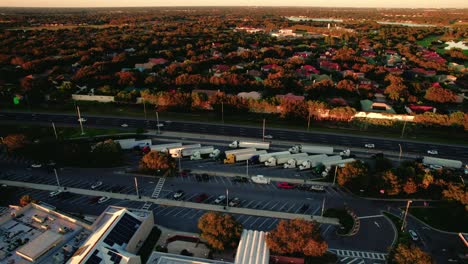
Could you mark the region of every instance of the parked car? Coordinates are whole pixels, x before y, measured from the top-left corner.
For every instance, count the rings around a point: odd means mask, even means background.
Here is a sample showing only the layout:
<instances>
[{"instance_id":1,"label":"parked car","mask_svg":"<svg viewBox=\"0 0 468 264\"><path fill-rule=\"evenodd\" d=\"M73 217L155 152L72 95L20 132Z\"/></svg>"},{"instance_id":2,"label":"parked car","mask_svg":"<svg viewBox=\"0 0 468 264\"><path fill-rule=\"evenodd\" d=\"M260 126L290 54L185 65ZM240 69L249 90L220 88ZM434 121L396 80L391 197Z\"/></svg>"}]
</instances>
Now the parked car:
<instances>
[{"instance_id":1,"label":"parked car","mask_svg":"<svg viewBox=\"0 0 468 264\"><path fill-rule=\"evenodd\" d=\"M320 185L312 185L309 190L311 191L324 192L325 190L324 186Z\"/></svg>"},{"instance_id":2,"label":"parked car","mask_svg":"<svg viewBox=\"0 0 468 264\"><path fill-rule=\"evenodd\" d=\"M209 175L205 173L206 174L202 174L201 176L203 181L209 181Z\"/></svg>"},{"instance_id":3,"label":"parked car","mask_svg":"<svg viewBox=\"0 0 468 264\"><path fill-rule=\"evenodd\" d=\"M129 125L125 123L120 126L126 128L129 127L127 126Z\"/></svg>"},{"instance_id":4,"label":"parked car","mask_svg":"<svg viewBox=\"0 0 468 264\"><path fill-rule=\"evenodd\" d=\"M238 207L240 204L240 199L236 197L230 200L228 205L231 207Z\"/></svg>"},{"instance_id":5,"label":"parked car","mask_svg":"<svg viewBox=\"0 0 468 264\"><path fill-rule=\"evenodd\" d=\"M419 239L418 235L417 234L414 230L408 230L408 232L410 235L413 241L418 241Z\"/></svg>"},{"instance_id":6,"label":"parked car","mask_svg":"<svg viewBox=\"0 0 468 264\"><path fill-rule=\"evenodd\" d=\"M111 197L105 196L101 196L103 197L99 198L98 202L99 204L107 202L110 198Z\"/></svg>"},{"instance_id":7,"label":"parked car","mask_svg":"<svg viewBox=\"0 0 468 264\"><path fill-rule=\"evenodd\" d=\"M221 195L217 197L214 202L216 204L220 204L226 200L226 196L225 195Z\"/></svg>"},{"instance_id":8,"label":"parked car","mask_svg":"<svg viewBox=\"0 0 468 264\"><path fill-rule=\"evenodd\" d=\"M174 199L178 200L182 198L184 194L185 194L183 190L179 190L175 192L173 196Z\"/></svg>"},{"instance_id":9,"label":"parked car","mask_svg":"<svg viewBox=\"0 0 468 264\"><path fill-rule=\"evenodd\" d=\"M427 153L433 155L438 155L438 151L436 150L427 150Z\"/></svg>"},{"instance_id":10,"label":"parked car","mask_svg":"<svg viewBox=\"0 0 468 264\"><path fill-rule=\"evenodd\" d=\"M295 188L295 185L285 182L281 182L277 184L277 187L281 189L291 189Z\"/></svg>"},{"instance_id":11,"label":"parked car","mask_svg":"<svg viewBox=\"0 0 468 264\"><path fill-rule=\"evenodd\" d=\"M249 178L240 176L236 176L232 178L232 182L240 182L244 183L249 182Z\"/></svg>"},{"instance_id":12,"label":"parked car","mask_svg":"<svg viewBox=\"0 0 468 264\"><path fill-rule=\"evenodd\" d=\"M265 135L264 138L267 139L273 139L273 136L271 135Z\"/></svg>"},{"instance_id":13,"label":"parked car","mask_svg":"<svg viewBox=\"0 0 468 264\"><path fill-rule=\"evenodd\" d=\"M41 168L42 166L43 165L39 163L35 163L30 166L33 168Z\"/></svg>"},{"instance_id":14,"label":"parked car","mask_svg":"<svg viewBox=\"0 0 468 264\"><path fill-rule=\"evenodd\" d=\"M97 181L97 182L92 185L91 184L91 189L95 189L102 185L104 183L101 181Z\"/></svg>"},{"instance_id":15,"label":"parked car","mask_svg":"<svg viewBox=\"0 0 468 264\"><path fill-rule=\"evenodd\" d=\"M88 120L84 118L80 118L79 117L78 122L85 122Z\"/></svg>"},{"instance_id":16,"label":"parked car","mask_svg":"<svg viewBox=\"0 0 468 264\"><path fill-rule=\"evenodd\" d=\"M194 201L198 203L204 202L208 197L209 196L205 193L202 193L195 197Z\"/></svg>"},{"instance_id":17,"label":"parked car","mask_svg":"<svg viewBox=\"0 0 468 264\"><path fill-rule=\"evenodd\" d=\"M369 144L365 144L364 147L366 148L370 148L371 149L375 148L375 145L373 144L367 143Z\"/></svg>"},{"instance_id":18,"label":"parked car","mask_svg":"<svg viewBox=\"0 0 468 264\"><path fill-rule=\"evenodd\" d=\"M57 191L53 191L49 193L49 196L50 198L58 196L64 191L61 190L55 190Z\"/></svg>"}]
</instances>

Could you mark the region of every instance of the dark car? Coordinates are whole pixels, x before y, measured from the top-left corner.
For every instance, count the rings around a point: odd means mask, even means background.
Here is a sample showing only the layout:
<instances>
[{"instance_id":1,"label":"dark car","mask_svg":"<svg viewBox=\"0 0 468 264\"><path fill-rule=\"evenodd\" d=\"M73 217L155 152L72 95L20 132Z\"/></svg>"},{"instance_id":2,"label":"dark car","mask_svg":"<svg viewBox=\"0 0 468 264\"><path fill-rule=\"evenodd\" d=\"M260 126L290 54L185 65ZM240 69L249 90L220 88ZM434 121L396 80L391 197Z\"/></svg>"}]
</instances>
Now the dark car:
<instances>
[{"instance_id":1,"label":"dark car","mask_svg":"<svg viewBox=\"0 0 468 264\"><path fill-rule=\"evenodd\" d=\"M204 202L208 197L209 196L205 193L202 193L200 194L194 198L194 201L198 203Z\"/></svg>"},{"instance_id":2,"label":"dark car","mask_svg":"<svg viewBox=\"0 0 468 264\"><path fill-rule=\"evenodd\" d=\"M203 181L209 181L209 175L205 173L201 175Z\"/></svg>"},{"instance_id":3,"label":"dark car","mask_svg":"<svg viewBox=\"0 0 468 264\"><path fill-rule=\"evenodd\" d=\"M249 182L249 178L240 176L235 176L232 180L232 182L237 182L244 183Z\"/></svg>"},{"instance_id":4,"label":"dark car","mask_svg":"<svg viewBox=\"0 0 468 264\"><path fill-rule=\"evenodd\" d=\"M231 199L228 204L231 207L238 207L240 204L240 199L236 197L232 199Z\"/></svg>"}]
</instances>

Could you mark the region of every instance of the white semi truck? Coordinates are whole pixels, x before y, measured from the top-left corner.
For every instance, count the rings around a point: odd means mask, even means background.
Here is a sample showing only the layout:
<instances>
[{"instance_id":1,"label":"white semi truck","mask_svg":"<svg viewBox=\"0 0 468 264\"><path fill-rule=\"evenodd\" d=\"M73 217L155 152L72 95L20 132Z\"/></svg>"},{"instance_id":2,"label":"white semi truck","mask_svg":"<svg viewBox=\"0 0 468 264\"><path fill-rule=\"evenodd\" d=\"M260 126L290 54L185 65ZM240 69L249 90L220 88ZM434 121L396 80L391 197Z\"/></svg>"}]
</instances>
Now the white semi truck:
<instances>
[{"instance_id":1,"label":"white semi truck","mask_svg":"<svg viewBox=\"0 0 468 264\"><path fill-rule=\"evenodd\" d=\"M273 157L280 155L285 155L292 154L288 151L281 151L279 152L273 152L260 155L258 160L261 164L262 163L268 160L268 158Z\"/></svg>"},{"instance_id":2,"label":"white semi truck","mask_svg":"<svg viewBox=\"0 0 468 264\"><path fill-rule=\"evenodd\" d=\"M182 146L182 143L167 143L169 144L165 144L151 145L150 147L151 151L166 152L169 148L180 147Z\"/></svg>"},{"instance_id":3,"label":"white semi truck","mask_svg":"<svg viewBox=\"0 0 468 264\"><path fill-rule=\"evenodd\" d=\"M304 170L311 169L317 166L322 164L327 161L329 162L334 161L341 160L342 158L341 156L337 155L334 156L320 157L316 157L318 158L313 160L308 160L304 162L299 166L299 170Z\"/></svg>"},{"instance_id":4,"label":"white semi truck","mask_svg":"<svg viewBox=\"0 0 468 264\"><path fill-rule=\"evenodd\" d=\"M287 161L291 159L303 157L307 157L308 156L307 153L298 153L296 154L288 154L271 157L266 161L265 162L265 166L275 166L283 164L287 162Z\"/></svg>"},{"instance_id":5,"label":"white semi truck","mask_svg":"<svg viewBox=\"0 0 468 264\"><path fill-rule=\"evenodd\" d=\"M340 166L340 167L346 165L344 164L350 163L356 161L356 160L352 158L347 158L349 159L345 159L327 160L326 160L321 163L326 167L324 168L328 168L328 169L335 165Z\"/></svg>"},{"instance_id":6,"label":"white semi truck","mask_svg":"<svg viewBox=\"0 0 468 264\"><path fill-rule=\"evenodd\" d=\"M254 148L258 149L267 150L270 148L270 143L268 142L264 142L246 141L240 141L236 140L229 144L229 147L232 148Z\"/></svg>"},{"instance_id":7,"label":"white semi truck","mask_svg":"<svg viewBox=\"0 0 468 264\"><path fill-rule=\"evenodd\" d=\"M296 145L292 147L288 150L292 153L300 153L319 154L325 154L332 155L334 150L333 151L333 147L322 146L304 145Z\"/></svg>"},{"instance_id":8,"label":"white semi truck","mask_svg":"<svg viewBox=\"0 0 468 264\"><path fill-rule=\"evenodd\" d=\"M327 158L328 156L324 154L318 154L320 155L315 155L304 157L294 158L289 160L283 165L285 169L286 168L295 168L299 166L305 162L308 161L321 160Z\"/></svg>"},{"instance_id":9,"label":"white semi truck","mask_svg":"<svg viewBox=\"0 0 468 264\"><path fill-rule=\"evenodd\" d=\"M121 147L121 148L125 150L132 149L136 147L140 147L149 146L151 145L151 139L136 140L135 138L129 138L131 139L126 139L114 140L114 142L118 142Z\"/></svg>"},{"instance_id":10,"label":"white semi truck","mask_svg":"<svg viewBox=\"0 0 468 264\"><path fill-rule=\"evenodd\" d=\"M171 148L168 149L168 153L173 157L178 158L184 149L199 148L201 147L201 144L192 144L190 145L183 145L179 147L175 147Z\"/></svg>"},{"instance_id":11,"label":"white semi truck","mask_svg":"<svg viewBox=\"0 0 468 264\"><path fill-rule=\"evenodd\" d=\"M193 149L190 158L190 160L198 160L202 159L207 156L211 156L215 151L214 147L212 146L205 146L197 149Z\"/></svg>"},{"instance_id":12,"label":"white semi truck","mask_svg":"<svg viewBox=\"0 0 468 264\"><path fill-rule=\"evenodd\" d=\"M453 168L457 169L462 168L463 164L462 162L458 160L454 160L448 159L439 158L424 156L422 161L424 165L436 165L444 167Z\"/></svg>"}]
</instances>

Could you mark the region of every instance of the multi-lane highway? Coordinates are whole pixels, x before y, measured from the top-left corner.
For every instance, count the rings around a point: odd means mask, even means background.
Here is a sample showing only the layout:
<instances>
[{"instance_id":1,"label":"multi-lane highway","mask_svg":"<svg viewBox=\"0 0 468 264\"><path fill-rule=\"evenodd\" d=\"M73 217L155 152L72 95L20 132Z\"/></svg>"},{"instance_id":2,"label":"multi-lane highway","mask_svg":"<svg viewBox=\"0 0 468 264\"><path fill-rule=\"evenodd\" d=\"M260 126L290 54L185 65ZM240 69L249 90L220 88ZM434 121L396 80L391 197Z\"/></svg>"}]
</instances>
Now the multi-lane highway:
<instances>
[{"instance_id":1,"label":"multi-lane highway","mask_svg":"<svg viewBox=\"0 0 468 264\"><path fill-rule=\"evenodd\" d=\"M404 153L411 153L421 155L427 155L427 150L437 149L439 157L452 158L468 162L468 146L447 144L428 143L399 139L391 139L378 137L360 136L336 133L310 132L295 130L267 128L266 134L273 136L273 140L292 140L298 142L325 144L337 146L363 148L365 144L371 143L375 145L375 149L396 152L400 152L400 144ZM261 138L263 133L262 128L258 127L234 125L203 123L184 121L161 121L164 125L163 130L168 131L184 132L220 135L236 137L246 137ZM73 124L79 126L76 115L62 114L38 113L12 112L0 112L0 121L35 122L43 123L54 122L57 124ZM120 127L123 123L129 126L125 129L145 128L156 128L156 121L151 121L147 122L141 118L135 118L120 116L105 116L83 115L86 120L83 126Z\"/></svg>"}]
</instances>

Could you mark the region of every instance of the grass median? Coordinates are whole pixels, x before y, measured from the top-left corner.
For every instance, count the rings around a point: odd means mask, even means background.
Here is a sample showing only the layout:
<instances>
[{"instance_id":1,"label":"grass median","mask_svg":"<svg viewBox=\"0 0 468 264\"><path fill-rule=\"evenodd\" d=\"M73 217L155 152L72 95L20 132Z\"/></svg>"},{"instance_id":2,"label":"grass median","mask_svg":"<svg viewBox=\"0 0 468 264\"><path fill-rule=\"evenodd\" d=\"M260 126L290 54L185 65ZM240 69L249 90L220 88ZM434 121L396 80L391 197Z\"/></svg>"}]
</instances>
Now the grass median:
<instances>
[{"instance_id":1,"label":"grass median","mask_svg":"<svg viewBox=\"0 0 468 264\"><path fill-rule=\"evenodd\" d=\"M458 204L454 203L441 202L437 204L433 207L414 207L410 208L409 212L415 217L424 222L430 226L444 231L455 232L468 232L468 214L464 207Z\"/></svg>"}]
</instances>

